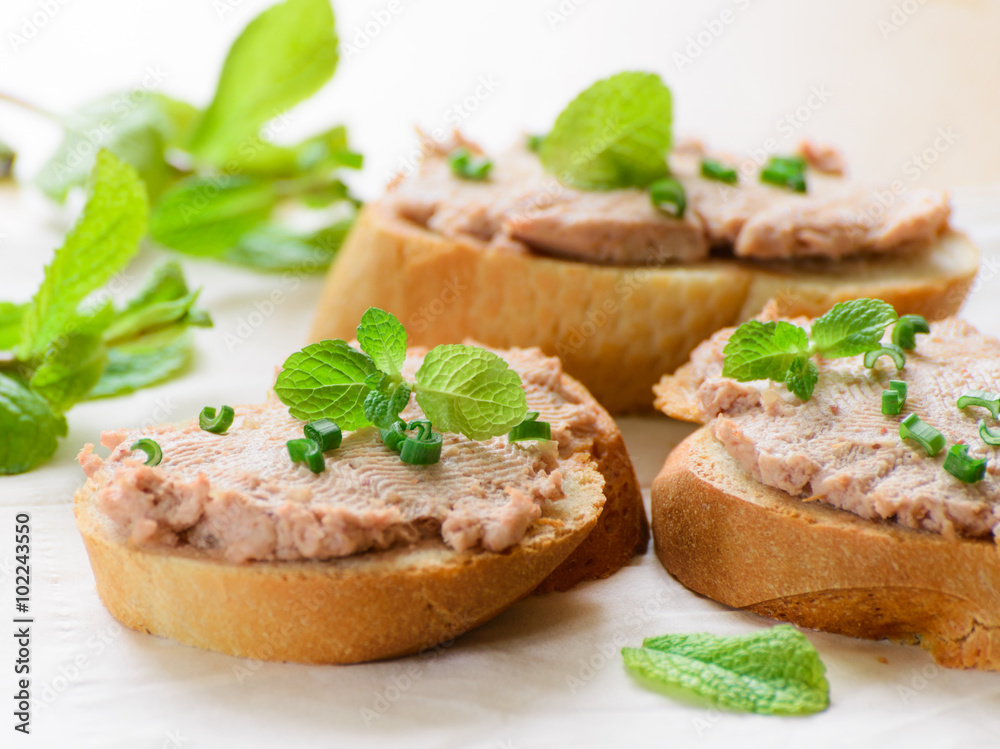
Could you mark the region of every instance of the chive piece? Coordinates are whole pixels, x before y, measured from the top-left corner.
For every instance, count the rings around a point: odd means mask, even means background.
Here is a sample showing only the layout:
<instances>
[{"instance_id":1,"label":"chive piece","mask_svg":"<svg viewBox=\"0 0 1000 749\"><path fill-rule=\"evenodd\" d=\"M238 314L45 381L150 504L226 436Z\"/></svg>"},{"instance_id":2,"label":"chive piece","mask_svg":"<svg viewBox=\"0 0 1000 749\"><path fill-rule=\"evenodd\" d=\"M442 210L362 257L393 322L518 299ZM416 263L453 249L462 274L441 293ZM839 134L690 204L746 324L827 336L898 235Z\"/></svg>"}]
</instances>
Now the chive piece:
<instances>
[{"instance_id":1,"label":"chive piece","mask_svg":"<svg viewBox=\"0 0 1000 749\"><path fill-rule=\"evenodd\" d=\"M319 445L322 453L339 447L342 441L342 432L339 426L334 422L328 419L321 419L308 423L303 429L305 437L314 441Z\"/></svg>"},{"instance_id":2,"label":"chive piece","mask_svg":"<svg viewBox=\"0 0 1000 749\"><path fill-rule=\"evenodd\" d=\"M866 353L864 357L864 365L869 368L874 368L877 360L883 356L889 356L893 361L897 369L902 369L905 365L905 353L896 344L888 343L883 343L880 348Z\"/></svg>"},{"instance_id":3,"label":"chive piece","mask_svg":"<svg viewBox=\"0 0 1000 749\"><path fill-rule=\"evenodd\" d=\"M888 385L891 390L896 391L903 402L905 402L908 392L908 387L906 382L897 380L890 380Z\"/></svg>"},{"instance_id":4,"label":"chive piece","mask_svg":"<svg viewBox=\"0 0 1000 749\"><path fill-rule=\"evenodd\" d=\"M968 454L968 446L963 444L956 444L949 449L944 462L944 469L949 473L965 483L969 484L978 482L985 477L987 462L986 458L980 459L971 458Z\"/></svg>"},{"instance_id":5,"label":"chive piece","mask_svg":"<svg viewBox=\"0 0 1000 749\"><path fill-rule=\"evenodd\" d=\"M805 179L806 162L800 157L788 157L772 156L760 173L760 181L766 183L803 193L807 191L807 185Z\"/></svg>"},{"instance_id":6,"label":"chive piece","mask_svg":"<svg viewBox=\"0 0 1000 749\"><path fill-rule=\"evenodd\" d=\"M157 466L161 461L163 456L162 451L158 443L148 438L144 438L137 441L131 445L130 450L134 451L139 450L143 451L147 457L144 464L148 466Z\"/></svg>"},{"instance_id":7,"label":"chive piece","mask_svg":"<svg viewBox=\"0 0 1000 749\"><path fill-rule=\"evenodd\" d=\"M711 159L702 159L700 163L700 172L703 177L733 185L738 183L738 174L736 170L726 166L717 160Z\"/></svg>"},{"instance_id":8,"label":"chive piece","mask_svg":"<svg viewBox=\"0 0 1000 749\"><path fill-rule=\"evenodd\" d=\"M971 406L975 406L986 408L990 412L994 419L1000 418L1000 394L982 390L971 390L964 393L957 401L957 408L962 409Z\"/></svg>"},{"instance_id":9,"label":"chive piece","mask_svg":"<svg viewBox=\"0 0 1000 749\"><path fill-rule=\"evenodd\" d=\"M537 420L540 413L533 411L527 413L525 419L508 433L508 441L512 443L521 441L532 440L551 440L551 425L547 422Z\"/></svg>"},{"instance_id":10,"label":"chive piece","mask_svg":"<svg viewBox=\"0 0 1000 749\"><path fill-rule=\"evenodd\" d=\"M916 348L916 333L926 334L930 332L929 324L925 318L919 315L911 315L901 316L895 323L892 334L892 342L904 350L912 350Z\"/></svg>"},{"instance_id":11,"label":"chive piece","mask_svg":"<svg viewBox=\"0 0 1000 749\"><path fill-rule=\"evenodd\" d=\"M475 181L482 181L487 179L493 166L493 162L486 158L477 158L465 147L461 147L449 153L448 162L453 173L460 178Z\"/></svg>"},{"instance_id":12,"label":"chive piece","mask_svg":"<svg viewBox=\"0 0 1000 749\"><path fill-rule=\"evenodd\" d=\"M935 456L944 448L945 440L943 434L933 427L923 422L917 414L911 413L900 423L900 438L905 439L912 439L922 446L930 458Z\"/></svg>"},{"instance_id":13,"label":"chive piece","mask_svg":"<svg viewBox=\"0 0 1000 749\"><path fill-rule=\"evenodd\" d=\"M882 391L882 399L881 408L882 414L892 416L899 415L903 406L903 402L897 390L887 389Z\"/></svg>"},{"instance_id":14,"label":"chive piece","mask_svg":"<svg viewBox=\"0 0 1000 749\"><path fill-rule=\"evenodd\" d=\"M219 410L217 415L215 408L207 407L203 408L199 415L199 425L202 430L216 434L224 434L233 423L235 413L233 408L227 405L223 405Z\"/></svg>"},{"instance_id":15,"label":"chive piece","mask_svg":"<svg viewBox=\"0 0 1000 749\"><path fill-rule=\"evenodd\" d=\"M291 440L286 443L290 458L294 462L305 462L313 473L322 473L325 469L325 462L320 444L311 439L305 438Z\"/></svg>"},{"instance_id":16,"label":"chive piece","mask_svg":"<svg viewBox=\"0 0 1000 749\"><path fill-rule=\"evenodd\" d=\"M387 429L381 429L380 432L383 442L389 449L399 452L406 437L405 433L406 427L406 423L400 419L393 423L391 427Z\"/></svg>"},{"instance_id":17,"label":"chive piece","mask_svg":"<svg viewBox=\"0 0 1000 749\"><path fill-rule=\"evenodd\" d=\"M684 188L676 179L668 177L653 182L649 187L651 201L654 207L675 218L679 219L683 217L686 209L686 194Z\"/></svg>"},{"instance_id":18,"label":"chive piece","mask_svg":"<svg viewBox=\"0 0 1000 749\"><path fill-rule=\"evenodd\" d=\"M544 135L529 135L527 138L527 145L528 149L535 153L539 152L545 137Z\"/></svg>"},{"instance_id":19,"label":"chive piece","mask_svg":"<svg viewBox=\"0 0 1000 749\"><path fill-rule=\"evenodd\" d=\"M442 448L442 434L431 432L432 426L428 420L415 420L408 425L407 430L417 429L418 433L417 437L407 436L403 442L400 452L400 457L403 462L414 465L427 465L436 463L440 460Z\"/></svg>"},{"instance_id":20,"label":"chive piece","mask_svg":"<svg viewBox=\"0 0 1000 749\"><path fill-rule=\"evenodd\" d=\"M986 424L985 420L981 420L978 425L979 429L979 434L984 443L991 446L1000 446L1000 430L996 431L990 429Z\"/></svg>"}]
</instances>

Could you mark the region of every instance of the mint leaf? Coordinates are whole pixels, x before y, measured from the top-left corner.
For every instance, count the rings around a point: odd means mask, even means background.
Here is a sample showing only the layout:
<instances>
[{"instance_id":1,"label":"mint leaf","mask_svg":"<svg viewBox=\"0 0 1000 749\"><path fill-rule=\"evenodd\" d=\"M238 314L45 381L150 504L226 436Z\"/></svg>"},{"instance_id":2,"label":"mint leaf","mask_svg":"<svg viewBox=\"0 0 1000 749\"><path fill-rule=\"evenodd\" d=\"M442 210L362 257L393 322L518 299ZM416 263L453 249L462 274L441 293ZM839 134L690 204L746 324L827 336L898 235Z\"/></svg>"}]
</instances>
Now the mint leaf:
<instances>
[{"instance_id":1,"label":"mint leaf","mask_svg":"<svg viewBox=\"0 0 1000 749\"><path fill-rule=\"evenodd\" d=\"M135 170L110 153L102 150L98 153L96 163L90 182L89 196L82 214L46 269L41 286L24 313L19 351L23 359L41 354L62 331L83 299L106 282L126 265L137 250L139 241L145 232L148 206L144 187Z\"/></svg>"},{"instance_id":2,"label":"mint leaf","mask_svg":"<svg viewBox=\"0 0 1000 749\"><path fill-rule=\"evenodd\" d=\"M60 337L51 343L42 361L29 382L30 388L47 401L55 412L62 413L84 399L100 379L109 359L101 335L97 333L73 332Z\"/></svg>"},{"instance_id":3,"label":"mint leaf","mask_svg":"<svg viewBox=\"0 0 1000 749\"><path fill-rule=\"evenodd\" d=\"M461 433L474 440L483 440L504 434L522 421L527 411L526 399L519 376L502 358L491 352L476 347L451 344L438 346L429 351L416 374L416 400L428 417L439 430Z\"/></svg>"},{"instance_id":4,"label":"mint leaf","mask_svg":"<svg viewBox=\"0 0 1000 749\"><path fill-rule=\"evenodd\" d=\"M194 115L194 107L157 93L150 93L140 99L127 92L106 97L86 105L67 119L66 132L54 155L39 173L37 180L42 190L53 199L62 203L70 188L84 184L95 160L92 156L95 142L131 165L136 169L146 186L150 199L155 199L173 177L171 168L164 158L165 149L170 142L177 140Z\"/></svg>"},{"instance_id":5,"label":"mint leaf","mask_svg":"<svg viewBox=\"0 0 1000 749\"><path fill-rule=\"evenodd\" d=\"M826 358L838 358L856 355L878 348L886 328L897 320L897 314L891 305L883 301L874 299L857 299L837 304L828 312L814 321L811 330L811 338L818 354Z\"/></svg>"},{"instance_id":6,"label":"mint leaf","mask_svg":"<svg viewBox=\"0 0 1000 749\"><path fill-rule=\"evenodd\" d=\"M823 711L829 704L829 688L823 663L807 638L789 625L779 625L770 629L743 636L721 637L708 634L686 634L670 635L645 640L642 648L623 648L626 666L631 672L659 688L678 689L709 699L724 708L763 714L803 715Z\"/></svg>"},{"instance_id":7,"label":"mint leaf","mask_svg":"<svg viewBox=\"0 0 1000 749\"><path fill-rule=\"evenodd\" d=\"M189 288L180 265L176 260L168 260L160 263L153 268L140 289L127 303L121 311L121 315L128 315L156 303L175 300L186 296L189 292Z\"/></svg>"},{"instance_id":8,"label":"mint leaf","mask_svg":"<svg viewBox=\"0 0 1000 749\"><path fill-rule=\"evenodd\" d=\"M238 150L240 144L252 142L265 122L314 93L333 75L338 59L337 43L333 13L328 0L287 0L262 12L242 32L230 49L219 78L214 98L193 133L189 146L192 153L208 161L219 163Z\"/></svg>"},{"instance_id":9,"label":"mint leaf","mask_svg":"<svg viewBox=\"0 0 1000 749\"><path fill-rule=\"evenodd\" d=\"M377 370L369 356L338 339L321 341L291 355L285 362L275 384L275 392L294 417L304 420L327 418L337 422L343 430L352 430L367 425L363 409L363 404L370 390L364 381Z\"/></svg>"},{"instance_id":10,"label":"mint leaf","mask_svg":"<svg viewBox=\"0 0 1000 749\"><path fill-rule=\"evenodd\" d=\"M192 323L201 326L211 326L211 319L201 315L196 316L192 315L194 305L200 293L200 289L177 299L154 302L133 309L129 312L119 315L105 331L105 340L112 343L134 338L174 325Z\"/></svg>"},{"instance_id":11,"label":"mint leaf","mask_svg":"<svg viewBox=\"0 0 1000 749\"><path fill-rule=\"evenodd\" d=\"M227 159L227 168L245 174L278 178L288 178L328 171L339 168L360 168L363 161L361 155L351 150L348 143L346 128L340 124L291 146L278 145L259 137L253 139L247 147L241 148Z\"/></svg>"},{"instance_id":12,"label":"mint leaf","mask_svg":"<svg viewBox=\"0 0 1000 749\"><path fill-rule=\"evenodd\" d=\"M551 132L545 137L540 147L539 156L544 167L565 183L582 189L603 190L633 186L644 186L668 174L666 157L671 145L672 99L670 90L657 75L637 72L623 72L594 84L574 99L558 117Z\"/></svg>"},{"instance_id":13,"label":"mint leaf","mask_svg":"<svg viewBox=\"0 0 1000 749\"><path fill-rule=\"evenodd\" d=\"M785 375L784 382L788 389L802 401L809 401L819 377L819 371L815 362L803 356L792 361Z\"/></svg>"},{"instance_id":14,"label":"mint leaf","mask_svg":"<svg viewBox=\"0 0 1000 749\"><path fill-rule=\"evenodd\" d=\"M20 340L22 319L27 304L15 304L8 302L0 302L0 352L15 348Z\"/></svg>"},{"instance_id":15,"label":"mint leaf","mask_svg":"<svg viewBox=\"0 0 1000 749\"><path fill-rule=\"evenodd\" d=\"M107 364L97 383L87 394L88 399L121 395L162 381L176 374L184 368L190 359L192 344L190 331L184 327L171 327L156 333L109 347L107 351Z\"/></svg>"},{"instance_id":16,"label":"mint leaf","mask_svg":"<svg viewBox=\"0 0 1000 749\"><path fill-rule=\"evenodd\" d=\"M310 235L302 235L280 225L264 224L243 235L235 246L226 251L220 258L226 261L264 272L298 271L303 272L320 272L326 269L338 252L353 222L353 217L335 223Z\"/></svg>"},{"instance_id":17,"label":"mint leaf","mask_svg":"<svg viewBox=\"0 0 1000 749\"><path fill-rule=\"evenodd\" d=\"M808 353L809 338L804 330L784 321L766 323L752 320L739 326L730 338L723 351L724 357L723 376L742 381L769 379L782 382L794 360Z\"/></svg>"},{"instance_id":18,"label":"mint leaf","mask_svg":"<svg viewBox=\"0 0 1000 749\"><path fill-rule=\"evenodd\" d=\"M177 183L164 193L150 215L150 234L159 244L190 254L200 256L216 256L235 246L245 234L267 219L279 200L273 183L243 176L224 175L211 177L189 177Z\"/></svg>"},{"instance_id":19,"label":"mint leaf","mask_svg":"<svg viewBox=\"0 0 1000 749\"><path fill-rule=\"evenodd\" d=\"M377 368L384 373L398 377L406 355L407 335L403 326L395 316L376 307L371 307L363 314L357 329L357 338L361 347L371 358Z\"/></svg>"},{"instance_id":20,"label":"mint leaf","mask_svg":"<svg viewBox=\"0 0 1000 749\"><path fill-rule=\"evenodd\" d=\"M392 382L388 375L382 375L377 386L368 393L363 405L364 414L368 422L381 429L388 429L399 417L399 413L408 405L411 393L411 386L406 382Z\"/></svg>"},{"instance_id":21,"label":"mint leaf","mask_svg":"<svg viewBox=\"0 0 1000 749\"><path fill-rule=\"evenodd\" d=\"M52 456L56 449L58 437L65 436L67 429L66 421L61 415L54 413L46 401L12 377L0 373L0 474L13 474L27 471Z\"/></svg>"}]
</instances>

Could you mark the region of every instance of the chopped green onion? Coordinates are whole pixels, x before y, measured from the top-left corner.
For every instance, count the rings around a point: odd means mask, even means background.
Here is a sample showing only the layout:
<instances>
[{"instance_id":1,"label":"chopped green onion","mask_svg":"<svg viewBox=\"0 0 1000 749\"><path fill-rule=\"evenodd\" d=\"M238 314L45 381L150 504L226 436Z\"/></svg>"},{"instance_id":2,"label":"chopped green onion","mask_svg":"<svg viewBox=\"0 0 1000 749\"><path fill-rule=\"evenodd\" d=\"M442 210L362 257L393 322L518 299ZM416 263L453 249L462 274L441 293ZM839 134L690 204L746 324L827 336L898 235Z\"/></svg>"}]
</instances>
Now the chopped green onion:
<instances>
[{"instance_id":1,"label":"chopped green onion","mask_svg":"<svg viewBox=\"0 0 1000 749\"><path fill-rule=\"evenodd\" d=\"M805 179L805 161L799 157L784 157L772 156L760 173L760 181L766 183L803 193L807 191L807 185Z\"/></svg>"},{"instance_id":2,"label":"chopped green onion","mask_svg":"<svg viewBox=\"0 0 1000 749\"><path fill-rule=\"evenodd\" d=\"M339 426L334 422L328 419L321 419L308 423L303 429L305 437L312 440L320 445L321 451L325 452L339 447L342 441L342 432Z\"/></svg>"},{"instance_id":3,"label":"chopped green onion","mask_svg":"<svg viewBox=\"0 0 1000 749\"><path fill-rule=\"evenodd\" d=\"M916 346L916 333L926 334L930 332L929 324L925 318L919 315L911 315L913 314L900 317L895 324L892 334L892 342L904 350L913 350Z\"/></svg>"},{"instance_id":4,"label":"chopped green onion","mask_svg":"<svg viewBox=\"0 0 1000 749\"><path fill-rule=\"evenodd\" d=\"M977 406L989 410L994 419L1000 418L1000 395L989 391L979 390L971 390L964 393L957 401L957 406L960 410L970 406Z\"/></svg>"},{"instance_id":5,"label":"chopped green onion","mask_svg":"<svg viewBox=\"0 0 1000 749\"><path fill-rule=\"evenodd\" d=\"M401 446L400 457L403 462L414 465L429 465L439 461L442 449L442 434L431 432L432 426L428 420L415 420L408 425L407 430L417 429L418 433L417 437L407 436Z\"/></svg>"},{"instance_id":6,"label":"chopped green onion","mask_svg":"<svg viewBox=\"0 0 1000 749\"><path fill-rule=\"evenodd\" d=\"M233 408L227 405L223 405L217 414L215 408L207 407L203 408L199 416L199 425L202 430L217 434L224 434L233 423L235 413Z\"/></svg>"},{"instance_id":7,"label":"chopped green onion","mask_svg":"<svg viewBox=\"0 0 1000 749\"><path fill-rule=\"evenodd\" d=\"M487 179L493 166L493 162L484 157L480 158L474 157L467 147L460 147L452 152L448 157L448 162L454 174L460 178L475 181L482 181Z\"/></svg>"},{"instance_id":8,"label":"chopped green onion","mask_svg":"<svg viewBox=\"0 0 1000 749\"><path fill-rule=\"evenodd\" d=\"M649 187L651 202L658 209L678 219L683 218L686 208L686 194L682 185L674 178L668 177L653 182Z\"/></svg>"},{"instance_id":9,"label":"chopped green onion","mask_svg":"<svg viewBox=\"0 0 1000 749\"><path fill-rule=\"evenodd\" d=\"M325 462L320 444L311 439L305 438L291 440L286 443L290 458L294 462L305 462L313 473L322 473L325 469Z\"/></svg>"},{"instance_id":10,"label":"chopped green onion","mask_svg":"<svg viewBox=\"0 0 1000 749\"><path fill-rule=\"evenodd\" d=\"M944 469L964 483L975 483L985 478L987 459L975 459L968 456L968 446L963 444L956 444L949 449L944 462Z\"/></svg>"},{"instance_id":11,"label":"chopped green onion","mask_svg":"<svg viewBox=\"0 0 1000 749\"><path fill-rule=\"evenodd\" d=\"M905 402L908 392L908 387L906 382L897 380L890 380L888 384L890 389L898 393L901 400Z\"/></svg>"},{"instance_id":12,"label":"chopped green onion","mask_svg":"<svg viewBox=\"0 0 1000 749\"><path fill-rule=\"evenodd\" d=\"M922 446L930 457L936 456L945 445L945 438L938 430L922 421L917 414L912 413L900 423L900 438L905 439L912 439Z\"/></svg>"},{"instance_id":13,"label":"chopped green onion","mask_svg":"<svg viewBox=\"0 0 1000 749\"><path fill-rule=\"evenodd\" d=\"M537 153L540 149L545 138L543 135L529 135L527 138L527 146L529 150Z\"/></svg>"},{"instance_id":14,"label":"chopped green onion","mask_svg":"<svg viewBox=\"0 0 1000 749\"><path fill-rule=\"evenodd\" d=\"M383 442L388 448L397 452L401 450L402 444L406 438L405 432L406 428L406 423L400 419L393 423L389 429L381 429L380 432Z\"/></svg>"},{"instance_id":15,"label":"chopped green onion","mask_svg":"<svg viewBox=\"0 0 1000 749\"><path fill-rule=\"evenodd\" d=\"M897 345L890 343L883 343L880 348L866 353L864 357L864 365L869 368L874 368L877 360L883 356L889 356L893 361L897 369L902 369L905 365L905 353Z\"/></svg>"},{"instance_id":16,"label":"chopped green onion","mask_svg":"<svg viewBox=\"0 0 1000 749\"><path fill-rule=\"evenodd\" d=\"M882 399L881 408L882 414L894 416L900 414L904 402L897 391L890 389L882 391Z\"/></svg>"},{"instance_id":17,"label":"chopped green onion","mask_svg":"<svg viewBox=\"0 0 1000 749\"><path fill-rule=\"evenodd\" d=\"M717 160L711 159L702 159L700 165L700 171L702 176L709 179L718 181L733 185L738 183L738 174L736 170L726 166Z\"/></svg>"},{"instance_id":18,"label":"chopped green onion","mask_svg":"<svg viewBox=\"0 0 1000 749\"><path fill-rule=\"evenodd\" d=\"M527 413L525 419L508 433L508 442L516 442L530 440L551 440L551 425L547 422L537 420L540 413L533 411Z\"/></svg>"},{"instance_id":19,"label":"chopped green onion","mask_svg":"<svg viewBox=\"0 0 1000 749\"><path fill-rule=\"evenodd\" d=\"M984 443L991 446L1000 446L1000 431L991 430L986 424L985 420L981 420L979 423L979 434Z\"/></svg>"},{"instance_id":20,"label":"chopped green onion","mask_svg":"<svg viewBox=\"0 0 1000 749\"><path fill-rule=\"evenodd\" d=\"M148 466L157 466L161 461L163 456L162 451L158 443L151 439L147 438L142 438L131 445L130 450L134 451L139 450L143 451L148 457L143 463Z\"/></svg>"}]
</instances>

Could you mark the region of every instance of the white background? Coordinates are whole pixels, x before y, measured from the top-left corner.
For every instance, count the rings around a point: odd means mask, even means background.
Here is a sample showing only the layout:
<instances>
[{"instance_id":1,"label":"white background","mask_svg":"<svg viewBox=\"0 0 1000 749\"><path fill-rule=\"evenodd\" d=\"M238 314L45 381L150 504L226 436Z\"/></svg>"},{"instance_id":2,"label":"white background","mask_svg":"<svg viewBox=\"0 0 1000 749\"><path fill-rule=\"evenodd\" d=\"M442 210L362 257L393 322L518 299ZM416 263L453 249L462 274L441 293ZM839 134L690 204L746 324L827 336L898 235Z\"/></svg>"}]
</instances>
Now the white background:
<instances>
[{"instance_id":1,"label":"white background","mask_svg":"<svg viewBox=\"0 0 1000 749\"><path fill-rule=\"evenodd\" d=\"M265 276L191 261L185 267L217 320L215 329L198 333L198 357L186 378L127 397L81 405L70 413L70 432L52 463L27 475L0 478L0 622L7 621L13 587L11 539L14 513L27 508L33 517L33 644L34 734L27 739L12 732L12 638L0 627L0 746L46 747L399 746L507 748L565 746L995 746L1000 732L1000 676L943 671L918 649L809 632L829 669L833 704L825 714L802 720L723 714L665 699L634 686L621 667L617 649L652 634L687 631L744 632L769 624L688 593L662 571L651 553L607 581L523 602L434 657L348 667L252 664L119 629L98 601L68 503L83 478L73 455L103 429L191 417L206 403L259 401L283 357L303 344L320 280ZM769 140L789 151L804 134L843 145L859 178L955 188L956 223L973 234L988 261L965 313L983 328L999 334L1000 242L1000 4L987 0L671 2L398 0L336 3L344 57L334 81L293 115L283 136L292 139L344 120L367 165L355 184L370 199L414 151L413 127L447 128L457 123L491 147L501 148L521 131L544 131L571 96L597 78L624 69L655 69L675 90L675 132L698 135L751 159ZM106 93L127 90L156 69L166 93L205 104L230 41L267 2L214 0L5 0L0 7L0 90L60 113ZM74 210L57 211L30 190L0 192L0 297L26 300ZM0 104L0 138L20 148L22 177L29 177L56 144L59 132L46 121ZM645 486L684 429L663 419L630 419L622 425ZM288 301L271 310L263 302L276 287L290 292ZM147 252L135 265L134 279L155 259ZM227 349L227 332L243 341Z\"/></svg>"}]
</instances>

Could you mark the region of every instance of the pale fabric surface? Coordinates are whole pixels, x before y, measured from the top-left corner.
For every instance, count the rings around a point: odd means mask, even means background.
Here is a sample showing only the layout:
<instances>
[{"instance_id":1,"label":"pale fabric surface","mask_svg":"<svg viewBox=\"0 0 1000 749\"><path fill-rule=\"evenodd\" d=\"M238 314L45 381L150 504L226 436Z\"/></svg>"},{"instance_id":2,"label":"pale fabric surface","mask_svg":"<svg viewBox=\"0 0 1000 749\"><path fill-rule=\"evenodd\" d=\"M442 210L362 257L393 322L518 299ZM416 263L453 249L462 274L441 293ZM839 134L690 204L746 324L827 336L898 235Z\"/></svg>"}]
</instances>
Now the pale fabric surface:
<instances>
[{"instance_id":1,"label":"pale fabric surface","mask_svg":"<svg viewBox=\"0 0 1000 749\"><path fill-rule=\"evenodd\" d=\"M668 576L650 553L607 581L582 585L575 591L526 600L437 655L348 668L249 663L120 629L101 606L68 503L83 478L73 455L103 429L191 417L203 406L262 399L277 364L304 341L320 281L287 276L267 277L199 262L184 263L216 321L216 329L198 333L197 359L187 377L128 397L80 405L70 414L70 432L52 462L30 474L0 479L0 611L9 623L13 594L12 518L21 509L32 514L33 736L12 738L10 702L4 702L0 746L150 747L288 746L519 748L557 746L995 746L1000 722L1000 675L941 670L919 649L809 632L828 667L833 704L827 713L803 720L719 714L638 688L623 670L618 650L649 635L687 631L745 632L771 624L690 594ZM955 190L956 224L971 232L984 251L984 270L964 313L982 329L1000 335L1000 203L998 118L998 5L976 1L898 3L914 10L898 16L891 2L546 3L465 3L407 1L357 54L346 60L333 86L291 119L289 137L344 117L369 161L360 188L371 197L412 149L410 124L444 128L485 77L499 83L458 119L474 134L500 147L517 128L543 129L569 96L600 75L631 66L658 69L675 88L680 131L699 133L748 155L771 137L786 151L804 133L844 144L859 175L922 184L967 186ZM14 51L9 37L43 2L5 2L0 21L0 88L56 110L137 81L148 64L167 68L165 91L203 101L227 42L264 3L238 0L141 3L107 0L62 5L30 42ZM31 292L70 212L57 214L36 194L0 194L0 298L23 299ZM625 419L622 426L645 487L687 428L661 419ZM23 147L25 166L38 165L55 137L36 122L2 108L0 136ZM349 43L387 3L337 3L342 34ZM689 66L673 57L727 8L735 14ZM789 133L776 123L807 102L812 85L835 92ZM13 637L0 637L0 694L13 694ZM914 162L948 126L961 136L921 168ZM154 258L147 253L129 273L132 285ZM267 301L276 288L286 294L274 308Z\"/></svg>"}]
</instances>

